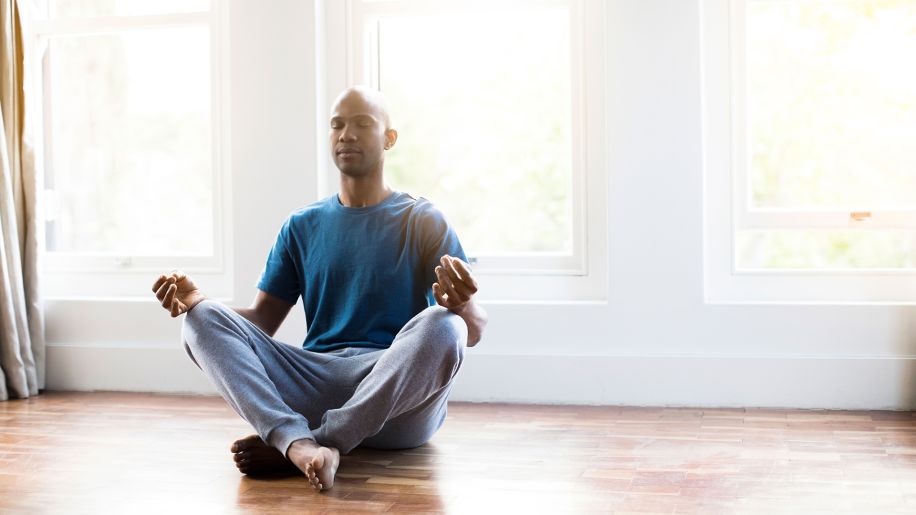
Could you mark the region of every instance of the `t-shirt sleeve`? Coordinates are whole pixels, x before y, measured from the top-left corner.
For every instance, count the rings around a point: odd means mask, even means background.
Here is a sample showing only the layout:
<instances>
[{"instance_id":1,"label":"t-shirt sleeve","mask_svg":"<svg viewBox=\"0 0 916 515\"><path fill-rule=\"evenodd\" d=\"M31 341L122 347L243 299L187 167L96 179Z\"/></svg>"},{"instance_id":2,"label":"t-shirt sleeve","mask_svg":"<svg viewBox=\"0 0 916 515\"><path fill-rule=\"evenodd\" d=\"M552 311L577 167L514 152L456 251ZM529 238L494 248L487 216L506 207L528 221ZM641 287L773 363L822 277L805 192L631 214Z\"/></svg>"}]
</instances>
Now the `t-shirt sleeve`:
<instances>
[{"instance_id":1,"label":"t-shirt sleeve","mask_svg":"<svg viewBox=\"0 0 916 515\"><path fill-rule=\"evenodd\" d=\"M263 271L257 284L257 288L269 294L277 297L291 304L295 304L302 292L295 260L290 251L290 220L288 219L283 225L269 254Z\"/></svg>"},{"instance_id":2,"label":"t-shirt sleeve","mask_svg":"<svg viewBox=\"0 0 916 515\"><path fill-rule=\"evenodd\" d=\"M427 296L431 304L435 303L431 288L432 284L436 282L435 267L439 265L441 257L446 254L460 259L466 263L468 260L455 230L448 222L443 213L429 204L423 215L422 226L423 256L425 284L430 289Z\"/></svg>"}]
</instances>

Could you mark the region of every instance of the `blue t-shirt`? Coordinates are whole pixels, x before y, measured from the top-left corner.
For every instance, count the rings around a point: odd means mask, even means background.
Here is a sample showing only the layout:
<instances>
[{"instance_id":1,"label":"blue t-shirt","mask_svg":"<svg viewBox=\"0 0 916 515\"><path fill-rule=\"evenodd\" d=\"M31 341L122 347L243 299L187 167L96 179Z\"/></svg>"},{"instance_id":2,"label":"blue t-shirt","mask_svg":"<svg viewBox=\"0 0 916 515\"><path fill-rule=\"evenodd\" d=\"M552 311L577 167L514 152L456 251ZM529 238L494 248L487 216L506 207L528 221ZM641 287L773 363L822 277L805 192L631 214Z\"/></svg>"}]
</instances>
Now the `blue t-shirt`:
<instances>
[{"instance_id":1,"label":"blue t-shirt","mask_svg":"<svg viewBox=\"0 0 916 515\"><path fill-rule=\"evenodd\" d=\"M442 256L447 254L467 261L458 237L441 212L424 198L415 199L406 193L394 192L380 203L362 208L343 207L336 194L295 211L282 226L257 286L260 290L293 304L302 296L308 329L303 348L310 351L325 352L347 347L388 348L401 328L414 316L435 302L431 288L436 279L434 270Z\"/></svg>"}]
</instances>

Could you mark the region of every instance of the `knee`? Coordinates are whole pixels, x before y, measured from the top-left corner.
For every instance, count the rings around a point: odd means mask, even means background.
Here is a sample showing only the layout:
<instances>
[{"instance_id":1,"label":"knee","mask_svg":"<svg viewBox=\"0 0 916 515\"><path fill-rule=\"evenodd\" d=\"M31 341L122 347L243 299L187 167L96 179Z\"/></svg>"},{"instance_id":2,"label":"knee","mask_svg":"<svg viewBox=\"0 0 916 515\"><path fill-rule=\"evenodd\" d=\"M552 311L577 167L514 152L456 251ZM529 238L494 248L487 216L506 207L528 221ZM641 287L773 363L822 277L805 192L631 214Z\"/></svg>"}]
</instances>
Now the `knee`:
<instances>
[{"instance_id":1,"label":"knee","mask_svg":"<svg viewBox=\"0 0 916 515\"><path fill-rule=\"evenodd\" d=\"M468 329L466 324L462 318L443 307L436 305L427 308L419 314L416 328L420 333L421 346L424 352L431 352L441 359L451 364L459 364L463 358L467 340Z\"/></svg>"},{"instance_id":2,"label":"knee","mask_svg":"<svg viewBox=\"0 0 916 515\"><path fill-rule=\"evenodd\" d=\"M207 299L200 302L185 314L185 324L192 324L201 322L225 315L225 311L231 309L221 303L216 301Z\"/></svg>"},{"instance_id":3,"label":"knee","mask_svg":"<svg viewBox=\"0 0 916 515\"><path fill-rule=\"evenodd\" d=\"M186 313L182 326L182 339L189 353L204 343L218 340L216 333L224 331L233 325L230 316L226 311L230 309L217 301L205 300L196 305L192 310Z\"/></svg>"}]
</instances>

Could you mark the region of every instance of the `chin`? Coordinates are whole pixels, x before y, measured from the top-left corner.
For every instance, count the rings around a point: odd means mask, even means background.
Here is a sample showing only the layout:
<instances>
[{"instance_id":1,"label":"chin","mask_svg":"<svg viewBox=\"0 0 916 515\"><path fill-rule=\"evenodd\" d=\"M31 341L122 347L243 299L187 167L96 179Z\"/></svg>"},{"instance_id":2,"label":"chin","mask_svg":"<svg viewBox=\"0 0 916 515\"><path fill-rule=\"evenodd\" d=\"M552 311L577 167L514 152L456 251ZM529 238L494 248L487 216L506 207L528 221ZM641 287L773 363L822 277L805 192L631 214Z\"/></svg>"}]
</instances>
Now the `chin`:
<instances>
[{"instance_id":1,"label":"chin","mask_svg":"<svg viewBox=\"0 0 916 515\"><path fill-rule=\"evenodd\" d=\"M360 163L354 163L340 162L335 159L335 164L340 172L345 175L352 178L362 178L376 174L381 174L382 161L376 161L375 163L369 164L364 162Z\"/></svg>"},{"instance_id":2,"label":"chin","mask_svg":"<svg viewBox=\"0 0 916 515\"><path fill-rule=\"evenodd\" d=\"M356 178L361 178L369 175L369 170L350 166L338 166L340 173L349 177Z\"/></svg>"}]
</instances>

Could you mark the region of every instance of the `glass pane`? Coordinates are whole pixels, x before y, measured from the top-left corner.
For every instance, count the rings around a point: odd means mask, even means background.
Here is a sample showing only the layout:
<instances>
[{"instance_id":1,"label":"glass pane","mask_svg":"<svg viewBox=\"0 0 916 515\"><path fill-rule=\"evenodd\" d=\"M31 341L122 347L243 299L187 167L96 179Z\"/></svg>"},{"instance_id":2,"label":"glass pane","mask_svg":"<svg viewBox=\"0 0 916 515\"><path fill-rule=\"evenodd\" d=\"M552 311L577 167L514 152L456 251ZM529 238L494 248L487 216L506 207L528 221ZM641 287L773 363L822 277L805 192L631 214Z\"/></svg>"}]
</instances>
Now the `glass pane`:
<instances>
[{"instance_id":1,"label":"glass pane","mask_svg":"<svg viewBox=\"0 0 916 515\"><path fill-rule=\"evenodd\" d=\"M386 158L386 174L394 187L430 199L444 211L457 230L467 251L477 254L513 252L570 252L572 247L571 154L571 118L569 16L567 9L521 7L513 11L385 18L379 23L380 87L389 99L393 125L399 132L399 142Z\"/></svg>"},{"instance_id":2,"label":"glass pane","mask_svg":"<svg viewBox=\"0 0 916 515\"><path fill-rule=\"evenodd\" d=\"M754 205L768 207L853 207L867 208L916 206L916 57L916 2L911 0L749 1L747 12L747 39L749 152L751 160L751 195Z\"/></svg>"},{"instance_id":3,"label":"glass pane","mask_svg":"<svg viewBox=\"0 0 916 515\"><path fill-rule=\"evenodd\" d=\"M47 85L50 98L49 162L47 187L56 191L58 209L48 228L48 246L51 251L106 252L133 255L211 255L213 247L209 48L209 30L204 26L103 35L59 38L50 40Z\"/></svg>"},{"instance_id":4,"label":"glass pane","mask_svg":"<svg viewBox=\"0 0 916 515\"><path fill-rule=\"evenodd\" d=\"M744 269L907 269L916 268L916 231L898 230L767 230L763 231L739 231L737 236L738 254L738 267Z\"/></svg>"},{"instance_id":5,"label":"glass pane","mask_svg":"<svg viewBox=\"0 0 916 515\"><path fill-rule=\"evenodd\" d=\"M210 7L210 0L70 0L47 0L51 18L58 18L104 16L118 16L149 15L208 11Z\"/></svg>"}]
</instances>

